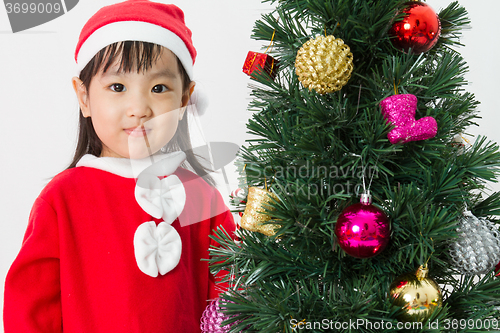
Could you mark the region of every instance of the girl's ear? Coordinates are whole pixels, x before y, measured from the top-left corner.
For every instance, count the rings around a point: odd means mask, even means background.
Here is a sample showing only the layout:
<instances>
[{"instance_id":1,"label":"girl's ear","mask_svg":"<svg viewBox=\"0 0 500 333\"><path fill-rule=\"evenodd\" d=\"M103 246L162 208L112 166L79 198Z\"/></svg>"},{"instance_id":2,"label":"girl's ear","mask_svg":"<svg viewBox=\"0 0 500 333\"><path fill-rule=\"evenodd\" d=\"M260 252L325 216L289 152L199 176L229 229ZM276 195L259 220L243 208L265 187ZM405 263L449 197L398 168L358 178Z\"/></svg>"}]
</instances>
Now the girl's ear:
<instances>
[{"instance_id":1,"label":"girl's ear","mask_svg":"<svg viewBox=\"0 0 500 333\"><path fill-rule=\"evenodd\" d=\"M73 77L72 82L73 88L77 96L81 111L83 116L86 118L90 116L90 110L88 100L88 93L82 81L77 77Z\"/></svg>"},{"instance_id":2,"label":"girl's ear","mask_svg":"<svg viewBox=\"0 0 500 333\"><path fill-rule=\"evenodd\" d=\"M179 121L182 120L184 114L186 110L186 105L187 107L190 98L194 91L195 83L194 81L191 81L190 86L189 84L188 92L185 93L182 98L182 105L179 117Z\"/></svg>"}]
</instances>

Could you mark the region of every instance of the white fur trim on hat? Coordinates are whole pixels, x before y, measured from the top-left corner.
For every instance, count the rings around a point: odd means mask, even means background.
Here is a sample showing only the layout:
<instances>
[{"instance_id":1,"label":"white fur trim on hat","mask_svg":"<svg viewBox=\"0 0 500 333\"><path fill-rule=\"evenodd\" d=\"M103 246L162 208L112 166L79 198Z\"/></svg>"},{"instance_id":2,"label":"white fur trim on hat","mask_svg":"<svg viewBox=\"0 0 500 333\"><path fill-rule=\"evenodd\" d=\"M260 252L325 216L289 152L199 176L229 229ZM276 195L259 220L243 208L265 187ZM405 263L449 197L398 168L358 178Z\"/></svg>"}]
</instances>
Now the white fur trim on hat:
<instances>
[{"instance_id":1,"label":"white fur trim on hat","mask_svg":"<svg viewBox=\"0 0 500 333\"><path fill-rule=\"evenodd\" d=\"M84 42L79 51L77 59L77 75L99 51L110 44L123 41L138 41L154 43L165 47L172 51L179 59L183 65L190 79L193 80L193 61L189 52L182 39L172 32L162 27L150 23L138 21L122 21L108 24L98 29Z\"/></svg>"}]
</instances>

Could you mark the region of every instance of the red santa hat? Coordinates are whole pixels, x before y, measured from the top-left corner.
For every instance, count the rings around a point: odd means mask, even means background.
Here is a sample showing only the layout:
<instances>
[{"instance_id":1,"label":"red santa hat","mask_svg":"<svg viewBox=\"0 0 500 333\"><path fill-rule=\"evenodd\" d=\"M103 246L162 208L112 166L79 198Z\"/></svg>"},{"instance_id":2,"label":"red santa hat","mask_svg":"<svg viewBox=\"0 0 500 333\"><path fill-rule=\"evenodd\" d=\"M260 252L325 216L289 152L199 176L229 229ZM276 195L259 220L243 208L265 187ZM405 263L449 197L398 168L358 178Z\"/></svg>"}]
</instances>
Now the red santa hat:
<instances>
[{"instance_id":1,"label":"red santa hat","mask_svg":"<svg viewBox=\"0 0 500 333\"><path fill-rule=\"evenodd\" d=\"M90 18L81 31L75 54L78 74L101 49L115 42L128 41L140 41L154 43L165 47L172 51L179 59L192 81L193 75L193 66L196 56L196 52L191 39L192 33L185 24L183 11L175 5L158 3L146 0L129 0L102 8Z\"/></svg>"}]
</instances>

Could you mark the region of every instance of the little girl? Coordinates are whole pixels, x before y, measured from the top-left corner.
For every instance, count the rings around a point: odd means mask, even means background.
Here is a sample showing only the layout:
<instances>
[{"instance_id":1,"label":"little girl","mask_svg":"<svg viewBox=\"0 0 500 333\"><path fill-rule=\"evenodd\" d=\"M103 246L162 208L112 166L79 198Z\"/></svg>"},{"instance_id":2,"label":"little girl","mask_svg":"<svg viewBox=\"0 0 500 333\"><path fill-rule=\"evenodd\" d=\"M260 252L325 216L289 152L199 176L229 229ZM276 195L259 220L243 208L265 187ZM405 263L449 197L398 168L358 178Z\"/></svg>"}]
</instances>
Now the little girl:
<instances>
[{"instance_id":1,"label":"little girl","mask_svg":"<svg viewBox=\"0 0 500 333\"><path fill-rule=\"evenodd\" d=\"M18 332L148 333L200 332L200 318L209 300L219 295L206 261L210 245L217 245L209 237L213 230L222 227L231 235L234 229L232 216L209 176L199 177L207 171L196 159L192 152L185 113L195 86L192 80L196 52L191 40L191 31L185 26L183 13L178 7L142 0L130 0L102 8L85 25L80 35L75 54L79 73L72 81L80 106L80 124L79 139L74 159L68 169L55 176L42 191L33 206L22 247L6 278L4 310L5 333ZM180 167L186 159L197 174Z\"/></svg>"}]
</instances>

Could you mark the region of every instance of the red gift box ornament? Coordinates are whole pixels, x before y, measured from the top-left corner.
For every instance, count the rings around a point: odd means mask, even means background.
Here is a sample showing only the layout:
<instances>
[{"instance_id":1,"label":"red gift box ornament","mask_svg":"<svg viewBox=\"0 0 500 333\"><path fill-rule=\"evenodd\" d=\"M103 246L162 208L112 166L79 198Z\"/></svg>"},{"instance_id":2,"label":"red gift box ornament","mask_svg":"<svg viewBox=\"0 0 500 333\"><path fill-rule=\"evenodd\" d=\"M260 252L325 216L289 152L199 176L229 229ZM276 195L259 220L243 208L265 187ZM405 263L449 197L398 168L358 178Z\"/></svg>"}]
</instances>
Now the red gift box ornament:
<instances>
[{"instance_id":1,"label":"red gift box ornament","mask_svg":"<svg viewBox=\"0 0 500 333\"><path fill-rule=\"evenodd\" d=\"M256 71L260 73L262 68L273 80L276 76L278 67L277 66L278 62L274 58L269 55L264 53L260 53L249 51L243 67L243 72L255 79L255 76L252 76L253 72Z\"/></svg>"},{"instance_id":2,"label":"red gift box ornament","mask_svg":"<svg viewBox=\"0 0 500 333\"><path fill-rule=\"evenodd\" d=\"M276 31L274 31L271 40L270 44L264 53L261 53L249 51L243 66L243 72L255 79L257 78L251 74L255 73L253 72L261 73L262 68L273 80L276 76L278 68L278 61L266 53L272 47Z\"/></svg>"}]
</instances>

